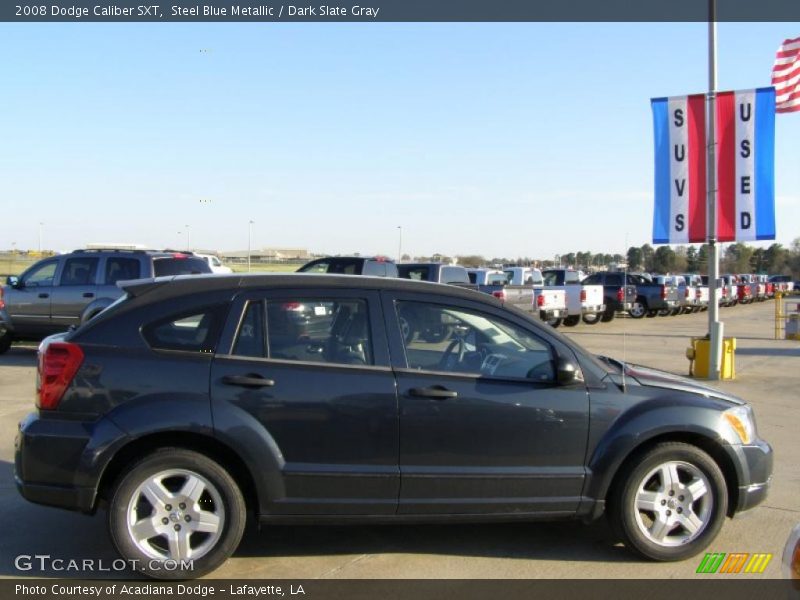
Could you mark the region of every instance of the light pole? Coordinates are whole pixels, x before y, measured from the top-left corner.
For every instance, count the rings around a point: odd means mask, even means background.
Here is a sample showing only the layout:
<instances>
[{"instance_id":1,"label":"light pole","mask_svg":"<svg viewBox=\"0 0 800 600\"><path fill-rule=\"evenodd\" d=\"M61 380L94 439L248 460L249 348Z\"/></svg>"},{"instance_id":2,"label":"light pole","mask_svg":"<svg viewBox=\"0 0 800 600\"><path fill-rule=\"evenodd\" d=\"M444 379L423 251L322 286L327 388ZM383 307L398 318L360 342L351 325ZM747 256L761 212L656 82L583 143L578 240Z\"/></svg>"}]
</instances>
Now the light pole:
<instances>
[{"instance_id":1,"label":"light pole","mask_svg":"<svg viewBox=\"0 0 800 600\"><path fill-rule=\"evenodd\" d=\"M398 257L397 261L400 262L402 259L402 226L397 226L398 232L399 232L398 249Z\"/></svg>"},{"instance_id":2,"label":"light pole","mask_svg":"<svg viewBox=\"0 0 800 600\"><path fill-rule=\"evenodd\" d=\"M38 235L39 239L38 250L40 256L42 252L42 228L44 224L43 222L39 222Z\"/></svg>"},{"instance_id":3,"label":"light pole","mask_svg":"<svg viewBox=\"0 0 800 600\"><path fill-rule=\"evenodd\" d=\"M186 249L190 251L190 225L186 224L188 225L185 225L186 233Z\"/></svg>"},{"instance_id":4,"label":"light pole","mask_svg":"<svg viewBox=\"0 0 800 600\"><path fill-rule=\"evenodd\" d=\"M248 271L249 273L251 270L251 253L252 231L252 226L254 223L254 221L250 219L248 229L248 249L247 253Z\"/></svg>"}]
</instances>

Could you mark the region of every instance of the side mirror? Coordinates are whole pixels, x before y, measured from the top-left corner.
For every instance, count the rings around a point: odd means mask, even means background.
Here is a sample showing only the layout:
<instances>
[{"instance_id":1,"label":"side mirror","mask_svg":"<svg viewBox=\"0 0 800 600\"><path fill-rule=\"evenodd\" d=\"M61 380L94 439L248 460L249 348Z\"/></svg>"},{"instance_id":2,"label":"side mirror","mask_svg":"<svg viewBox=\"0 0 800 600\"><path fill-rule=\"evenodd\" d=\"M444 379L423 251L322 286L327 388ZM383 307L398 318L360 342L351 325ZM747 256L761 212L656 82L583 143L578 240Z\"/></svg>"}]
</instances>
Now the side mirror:
<instances>
[{"instance_id":1,"label":"side mirror","mask_svg":"<svg viewBox=\"0 0 800 600\"><path fill-rule=\"evenodd\" d=\"M558 384L564 386L570 385L576 383L583 382L583 375L579 367L572 361L565 358L558 358L556 377Z\"/></svg>"},{"instance_id":2,"label":"side mirror","mask_svg":"<svg viewBox=\"0 0 800 600\"><path fill-rule=\"evenodd\" d=\"M14 276L9 276L6 281L7 285L8 285L13 288L17 289L21 287L21 283L18 277Z\"/></svg>"}]
</instances>

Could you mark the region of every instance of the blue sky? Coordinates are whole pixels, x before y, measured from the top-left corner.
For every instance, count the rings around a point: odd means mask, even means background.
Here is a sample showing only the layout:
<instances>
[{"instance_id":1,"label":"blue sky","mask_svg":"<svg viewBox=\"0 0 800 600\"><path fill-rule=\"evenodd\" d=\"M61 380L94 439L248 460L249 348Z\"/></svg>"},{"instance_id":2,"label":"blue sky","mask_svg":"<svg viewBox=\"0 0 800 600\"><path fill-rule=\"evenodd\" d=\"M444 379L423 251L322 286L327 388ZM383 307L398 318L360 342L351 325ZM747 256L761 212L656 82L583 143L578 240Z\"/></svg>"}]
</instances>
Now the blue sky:
<instances>
[{"instance_id":1,"label":"blue sky","mask_svg":"<svg viewBox=\"0 0 800 600\"><path fill-rule=\"evenodd\" d=\"M398 225L403 227L403 252L543 257L579 250L614 253L651 240L653 172L651 97L701 92L707 88L707 26L703 24L107 24L0 24L0 81L0 248L37 248L40 221L46 247L65 251L91 242L135 242L157 247L185 245L187 223L193 247L227 250L245 248L251 218L254 246L304 247L316 252L397 254ZM800 24L719 24L719 89L768 86L775 51L784 38L800 36ZM800 113L776 116L776 174L778 241L787 245L800 234Z\"/></svg>"}]
</instances>

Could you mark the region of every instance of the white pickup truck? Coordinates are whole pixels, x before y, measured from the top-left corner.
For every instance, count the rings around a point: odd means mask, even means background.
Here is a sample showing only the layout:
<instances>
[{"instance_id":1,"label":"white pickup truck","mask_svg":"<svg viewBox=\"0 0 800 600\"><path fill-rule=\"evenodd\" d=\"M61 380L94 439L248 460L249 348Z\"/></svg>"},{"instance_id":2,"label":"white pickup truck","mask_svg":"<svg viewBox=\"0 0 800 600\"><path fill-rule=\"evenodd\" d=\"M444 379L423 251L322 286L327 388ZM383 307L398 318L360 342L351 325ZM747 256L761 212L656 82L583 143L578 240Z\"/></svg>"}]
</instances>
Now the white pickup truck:
<instances>
[{"instance_id":1,"label":"white pickup truck","mask_svg":"<svg viewBox=\"0 0 800 600\"><path fill-rule=\"evenodd\" d=\"M569 269L548 269L543 272L544 284L546 289L563 289L566 295L566 309L567 313L563 321L565 326L576 326L584 315L589 317L584 321L592 324L599 322L601 316L605 311L603 285L581 285L582 275L580 271Z\"/></svg>"},{"instance_id":2,"label":"white pickup truck","mask_svg":"<svg viewBox=\"0 0 800 600\"><path fill-rule=\"evenodd\" d=\"M519 308L523 308L527 310L538 311L540 319L557 328L567 315L567 309L566 292L561 288L552 288L545 286L542 272L538 269L527 267L508 267L503 270L506 275L506 285L503 289L506 295L505 300Z\"/></svg>"}]
</instances>

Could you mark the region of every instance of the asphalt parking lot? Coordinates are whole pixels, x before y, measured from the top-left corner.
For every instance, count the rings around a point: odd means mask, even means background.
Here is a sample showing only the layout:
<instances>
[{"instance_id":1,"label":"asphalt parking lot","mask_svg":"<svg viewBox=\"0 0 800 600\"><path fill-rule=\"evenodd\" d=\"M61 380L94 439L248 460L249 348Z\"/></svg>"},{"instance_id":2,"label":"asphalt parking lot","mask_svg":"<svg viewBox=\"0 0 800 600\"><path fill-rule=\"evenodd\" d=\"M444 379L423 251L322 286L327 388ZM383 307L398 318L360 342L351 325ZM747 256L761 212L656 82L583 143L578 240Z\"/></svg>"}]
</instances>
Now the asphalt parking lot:
<instances>
[{"instance_id":1,"label":"asphalt parking lot","mask_svg":"<svg viewBox=\"0 0 800 600\"><path fill-rule=\"evenodd\" d=\"M574 522L488 525L433 525L318 527L275 527L247 533L239 550L213 577L304 579L318 578L673 578L710 577L694 574L702 556L682 562L662 564L641 561L615 542L603 520L589 526ZM773 553L774 557L763 574L746 577L780 577L780 557L790 529L800 521L800 464L796 437L800 427L800 361L800 341L773 341L773 302L722 309L726 336L737 337L736 381L720 382L718 386L751 402L755 407L760 435L772 444L776 452L772 491L764 504L752 511L727 522L709 552ZM18 421L32 409L35 371L35 346L16 346L0 358L0 499L0 577L41 576L39 570L21 571L15 568L15 556L47 554L55 558L102 559L110 563L116 556L107 533L103 513L91 517L29 504L18 495L13 483L13 443ZM690 337L705 334L708 314L636 320L626 318L593 326L583 325L562 330L592 351L684 374L689 372L684 352ZM82 577L87 574L48 572L52 575Z\"/></svg>"}]
</instances>

